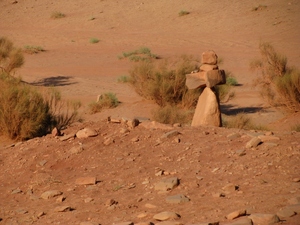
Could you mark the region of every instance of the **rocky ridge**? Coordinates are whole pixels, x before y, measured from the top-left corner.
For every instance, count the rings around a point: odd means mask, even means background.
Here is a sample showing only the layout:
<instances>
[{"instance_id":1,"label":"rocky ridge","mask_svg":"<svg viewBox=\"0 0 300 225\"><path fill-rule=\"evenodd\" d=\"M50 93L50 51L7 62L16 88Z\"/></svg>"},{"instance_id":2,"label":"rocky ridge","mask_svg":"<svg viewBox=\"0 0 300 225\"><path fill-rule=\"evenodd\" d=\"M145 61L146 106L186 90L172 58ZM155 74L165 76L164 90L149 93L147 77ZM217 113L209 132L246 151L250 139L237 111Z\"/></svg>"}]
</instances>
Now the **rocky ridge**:
<instances>
[{"instance_id":1,"label":"rocky ridge","mask_svg":"<svg viewBox=\"0 0 300 225\"><path fill-rule=\"evenodd\" d=\"M95 123L75 124L63 132L62 136L57 136L59 131L47 136L13 144L1 149L0 174L0 195L2 200L0 204L0 224L78 224L82 225L109 224L127 225L134 224L224 224L237 225L282 223L283 224L299 224L300 218L300 167L300 134L295 132L248 131L243 130L208 127L191 127L169 126L147 121L139 123L135 120L111 119Z\"/></svg>"}]
</instances>

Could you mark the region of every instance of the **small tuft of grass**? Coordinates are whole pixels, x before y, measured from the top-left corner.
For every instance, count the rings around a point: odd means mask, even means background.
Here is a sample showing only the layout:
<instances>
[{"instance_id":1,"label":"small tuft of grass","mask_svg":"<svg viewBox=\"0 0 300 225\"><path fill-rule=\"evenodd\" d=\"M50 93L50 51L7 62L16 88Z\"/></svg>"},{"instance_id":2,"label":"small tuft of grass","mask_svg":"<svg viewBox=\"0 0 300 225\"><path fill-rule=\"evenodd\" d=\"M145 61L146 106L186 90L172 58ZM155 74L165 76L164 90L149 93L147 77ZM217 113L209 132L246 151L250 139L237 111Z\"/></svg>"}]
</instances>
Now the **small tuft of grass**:
<instances>
[{"instance_id":1,"label":"small tuft of grass","mask_svg":"<svg viewBox=\"0 0 300 225\"><path fill-rule=\"evenodd\" d=\"M182 109L175 105L166 105L166 106L158 108L159 109L155 110L152 112L154 120L161 123L168 124L173 124L178 123L185 124L191 121L193 114L192 110L190 110Z\"/></svg>"},{"instance_id":2,"label":"small tuft of grass","mask_svg":"<svg viewBox=\"0 0 300 225\"><path fill-rule=\"evenodd\" d=\"M185 10L181 10L178 14L180 16L184 16L190 14L190 12Z\"/></svg>"},{"instance_id":3,"label":"small tuft of grass","mask_svg":"<svg viewBox=\"0 0 300 225\"><path fill-rule=\"evenodd\" d=\"M135 62L146 61L150 61L152 59L158 59L158 56L152 53L150 49L146 47L142 47L136 50L127 52L123 52L121 56L118 56L119 60L120 59L128 58L131 61Z\"/></svg>"},{"instance_id":4,"label":"small tuft of grass","mask_svg":"<svg viewBox=\"0 0 300 225\"><path fill-rule=\"evenodd\" d=\"M22 50L26 53L31 54L37 54L37 53L45 51L44 48L43 48L40 46L36 46L26 45L25 47L24 45L24 50Z\"/></svg>"},{"instance_id":5,"label":"small tuft of grass","mask_svg":"<svg viewBox=\"0 0 300 225\"><path fill-rule=\"evenodd\" d=\"M99 41L99 39L95 38L90 38L89 42L93 44L100 42Z\"/></svg>"},{"instance_id":6,"label":"small tuft of grass","mask_svg":"<svg viewBox=\"0 0 300 225\"><path fill-rule=\"evenodd\" d=\"M58 11L54 11L56 12L52 12L51 17L51 18L56 19L63 18L67 16L65 14Z\"/></svg>"},{"instance_id":7,"label":"small tuft of grass","mask_svg":"<svg viewBox=\"0 0 300 225\"><path fill-rule=\"evenodd\" d=\"M268 7L265 5L261 5L261 4L257 6L252 8L252 11L260 11L265 9Z\"/></svg>"},{"instance_id":8,"label":"small tuft of grass","mask_svg":"<svg viewBox=\"0 0 300 225\"><path fill-rule=\"evenodd\" d=\"M222 123L223 127L231 128L235 128L249 130L269 130L268 128L262 125L260 125L254 124L250 117L245 113L243 112L237 114L232 116L226 116L225 118L223 114L222 117Z\"/></svg>"},{"instance_id":9,"label":"small tuft of grass","mask_svg":"<svg viewBox=\"0 0 300 225\"><path fill-rule=\"evenodd\" d=\"M116 96L116 94L109 92L107 93L103 93L105 94L100 95L97 101L90 104L89 107L91 114L93 114L102 111L102 109L107 108L114 108L118 106L119 102Z\"/></svg>"},{"instance_id":10,"label":"small tuft of grass","mask_svg":"<svg viewBox=\"0 0 300 225\"><path fill-rule=\"evenodd\" d=\"M120 83L125 83L129 82L129 78L130 79L128 76L124 75L123 75L119 77L117 81Z\"/></svg>"}]
</instances>

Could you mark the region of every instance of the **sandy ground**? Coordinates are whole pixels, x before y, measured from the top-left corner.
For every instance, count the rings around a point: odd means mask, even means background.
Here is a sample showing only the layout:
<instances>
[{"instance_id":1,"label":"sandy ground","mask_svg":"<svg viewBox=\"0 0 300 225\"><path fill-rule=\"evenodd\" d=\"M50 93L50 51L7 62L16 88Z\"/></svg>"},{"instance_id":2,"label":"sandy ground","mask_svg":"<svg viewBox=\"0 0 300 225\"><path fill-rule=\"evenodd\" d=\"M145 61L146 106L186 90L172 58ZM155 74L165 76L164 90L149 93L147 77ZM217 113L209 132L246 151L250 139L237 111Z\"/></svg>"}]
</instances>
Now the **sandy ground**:
<instances>
[{"instance_id":1,"label":"sandy ground","mask_svg":"<svg viewBox=\"0 0 300 225\"><path fill-rule=\"evenodd\" d=\"M27 45L44 47L45 51L37 54L25 54L25 65L15 72L15 76L21 76L23 80L34 85L57 87L66 99L80 99L83 105L81 110L84 120L89 124L98 123L109 116L118 117L151 117L151 110L156 107L154 103L138 96L129 85L116 82L120 76L126 75L133 64L126 60L119 60L118 56L124 52L131 51L146 46L162 58L166 58L188 54L199 58L203 51L213 49L223 61L220 68L231 72L241 85L235 88L235 98L222 106L223 113L233 114L239 111L246 111L258 124L267 125L273 129L289 131L291 126L300 122L299 114L287 116L277 110L270 108L261 100L257 89L251 85L257 75L249 70L249 64L251 60L259 57L259 42L270 42L278 51L287 56L289 66L300 66L300 53L298 47L300 43L300 2L296 0L287 1L283 0L243 1L234 0L216 1L181 0L175 2L171 0L154 0L148 1L126 0L91 0L87 2L81 0L51 1L17 0L0 0L0 36L6 36L20 47ZM87 113L87 107L90 102L95 101L97 95L106 92L114 92L122 104L116 108L92 115ZM50 147L49 151L42 153L33 151L30 155L34 160L26 159L26 153L21 157L35 165L41 157L34 158L38 154L51 155L51 151L66 152L70 146L61 145L51 148L52 138L45 140L48 144L37 147L44 149ZM15 209L15 204L1 204L3 224L25 224L24 220L14 219L19 217L12 213ZM58 158L63 165L55 162L64 172L52 174L53 167L45 173L50 176L64 177L78 162L82 168L87 167L73 157L73 161ZM225 210L224 205L212 214L205 211L203 217L198 219L184 219L183 222L200 222L204 220L216 218L221 221L230 210ZM12 188L29 188L27 181L13 176L16 181L8 181L7 188L1 187L6 195ZM114 212L116 218L111 220L103 216L108 222L98 221L104 224L110 224L123 219L134 220L122 214L126 207ZM299 170L297 163L298 157L292 165L294 169L287 177L278 177L274 182L284 178L287 186ZM47 219L34 221L38 224L59 224L59 218L52 214ZM4 169L25 149L21 148L1 164ZM273 211L283 206L278 198L268 206L265 211ZM37 193L54 186L46 182L34 188ZM59 19L52 19L51 15L54 11L63 12L67 17ZM299 194L299 185L295 187L284 199ZM296 137L290 136L279 146L298 141ZM16 197L19 206L29 204L30 200ZM84 219L80 215L78 220L66 220L64 224L77 224ZM226 163L226 157L217 153L216 158L220 164ZM22 176L30 176L35 170L25 164L27 169ZM265 187L257 189L258 197L265 195ZM261 157L255 151L249 154L254 160ZM8 203L11 199L10 195L1 197L4 203ZM182 16L177 15L182 10L189 11L190 15ZM272 195L279 194L286 186L280 186ZM99 38L99 43L93 44L89 42L90 38ZM116 180L121 179L117 168L113 173ZM65 179L71 182L76 176L70 173ZM121 201L126 193L114 192ZM27 210L33 215L37 210L31 205ZM101 150L104 158L112 160L107 152ZM107 128L98 132L104 135L112 131ZM4 150L1 158L8 156L10 151ZM0 138L1 147L6 146L7 142ZM21 167L13 166L12 172L17 172ZM95 151L96 142L91 142L92 151ZM100 167L105 172L110 171L109 167ZM100 169L92 170L94 175L100 173ZM239 149L239 145L235 144L231 151ZM193 205L194 210L206 209ZM208 186L216 180L207 180ZM94 213L94 207L86 208ZM6 176L2 173L1 180L5 180ZM194 139L186 142L196 144ZM140 147L133 150L136 155ZM147 178L144 173L139 179ZM81 189L76 195L84 194ZM297 153L297 146L291 149ZM151 154L142 157L155 157ZM216 206L210 205L208 211ZM83 171L75 170L78 175ZM75 128L79 129L84 125L79 125ZM155 168L155 162L149 163ZM160 151L167 151L167 146ZM224 178L225 183L231 179ZM157 166L164 165L161 161ZM130 177L129 172L124 177ZM258 208L261 213L264 208ZM257 11L253 9L261 6ZM65 157L63 153L58 157ZM37 138L36 142L43 141ZM169 170L174 170L172 165ZM255 203L255 208L260 205ZM126 149L126 145L120 149ZM155 204L161 204L155 200ZM220 183L216 186L224 185Z\"/></svg>"}]
</instances>

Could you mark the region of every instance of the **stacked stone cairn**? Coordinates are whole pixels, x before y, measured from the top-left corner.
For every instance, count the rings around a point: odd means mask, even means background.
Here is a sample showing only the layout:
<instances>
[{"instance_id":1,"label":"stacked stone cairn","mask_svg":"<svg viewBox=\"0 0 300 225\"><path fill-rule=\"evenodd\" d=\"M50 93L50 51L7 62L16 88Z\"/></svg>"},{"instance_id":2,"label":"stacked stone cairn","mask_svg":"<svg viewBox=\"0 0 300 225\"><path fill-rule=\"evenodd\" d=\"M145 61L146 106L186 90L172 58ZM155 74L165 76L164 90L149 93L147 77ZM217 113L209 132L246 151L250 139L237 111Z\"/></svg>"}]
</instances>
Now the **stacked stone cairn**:
<instances>
[{"instance_id":1,"label":"stacked stone cairn","mask_svg":"<svg viewBox=\"0 0 300 225\"><path fill-rule=\"evenodd\" d=\"M205 88L204 89L198 100L194 116L192 122L191 126L214 126L218 127L222 126L221 120L220 103L218 97L216 93L215 86L219 84L226 84L226 79L224 70L219 70L217 63L218 58L215 52L211 50L203 52L201 62L200 71L189 74L186 75L186 84L189 89Z\"/></svg>"}]
</instances>

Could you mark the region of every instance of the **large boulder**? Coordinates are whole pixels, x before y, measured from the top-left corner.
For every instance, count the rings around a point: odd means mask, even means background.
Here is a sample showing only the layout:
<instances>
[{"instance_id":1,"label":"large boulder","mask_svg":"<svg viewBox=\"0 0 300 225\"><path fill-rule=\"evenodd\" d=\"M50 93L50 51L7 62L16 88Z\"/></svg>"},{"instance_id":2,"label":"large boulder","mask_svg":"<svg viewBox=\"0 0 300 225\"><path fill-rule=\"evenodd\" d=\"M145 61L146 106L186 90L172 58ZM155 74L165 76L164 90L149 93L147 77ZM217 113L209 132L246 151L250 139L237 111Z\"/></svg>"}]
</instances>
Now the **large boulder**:
<instances>
[{"instance_id":1,"label":"large boulder","mask_svg":"<svg viewBox=\"0 0 300 225\"><path fill-rule=\"evenodd\" d=\"M200 96L198 100L197 106L194 115L191 126L202 126L200 125L209 126L214 126L219 127L222 125L221 122L221 114L218 100L213 88L210 88L206 87Z\"/></svg>"}]
</instances>

